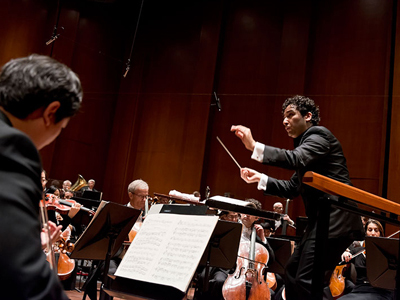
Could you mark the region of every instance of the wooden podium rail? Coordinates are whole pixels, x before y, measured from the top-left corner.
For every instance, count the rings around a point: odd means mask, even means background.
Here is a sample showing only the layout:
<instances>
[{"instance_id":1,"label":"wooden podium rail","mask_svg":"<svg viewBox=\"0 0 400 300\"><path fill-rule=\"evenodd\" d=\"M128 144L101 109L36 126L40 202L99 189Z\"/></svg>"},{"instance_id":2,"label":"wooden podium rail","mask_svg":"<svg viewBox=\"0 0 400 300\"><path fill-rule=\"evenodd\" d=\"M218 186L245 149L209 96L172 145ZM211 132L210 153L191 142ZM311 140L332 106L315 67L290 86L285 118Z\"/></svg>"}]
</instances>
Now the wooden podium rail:
<instances>
[{"instance_id":1,"label":"wooden podium rail","mask_svg":"<svg viewBox=\"0 0 400 300\"><path fill-rule=\"evenodd\" d=\"M400 215L400 204L375 195L362 190L337 181L329 178L325 176L312 172L307 172L303 178L303 183L307 184L328 194L342 196L353 200L359 203L385 211L389 212L396 215Z\"/></svg>"},{"instance_id":2,"label":"wooden podium rail","mask_svg":"<svg viewBox=\"0 0 400 300\"><path fill-rule=\"evenodd\" d=\"M382 220L400 227L399 215L400 213L400 204L383 198L337 181L322 175L312 172L306 172L303 178L303 183L322 191L331 195L341 196L353 200L358 203L381 210L390 214L389 218L385 213L383 214L375 214L348 204L346 200L335 201L331 200L325 201L328 203L320 204L320 211L318 219L317 231L321 230L322 235L317 235L316 245L316 249L323 249L324 242L326 244L328 237L328 224L325 220L329 219L329 207L333 206L362 215L370 216L372 218ZM316 250L314 268L312 287L312 299L322 299L323 280L320 279L324 276L324 270L320 266L322 265L323 255ZM400 265L398 262L400 255L400 244L399 246L397 261L397 269L395 295L395 299L400 300Z\"/></svg>"}]
</instances>

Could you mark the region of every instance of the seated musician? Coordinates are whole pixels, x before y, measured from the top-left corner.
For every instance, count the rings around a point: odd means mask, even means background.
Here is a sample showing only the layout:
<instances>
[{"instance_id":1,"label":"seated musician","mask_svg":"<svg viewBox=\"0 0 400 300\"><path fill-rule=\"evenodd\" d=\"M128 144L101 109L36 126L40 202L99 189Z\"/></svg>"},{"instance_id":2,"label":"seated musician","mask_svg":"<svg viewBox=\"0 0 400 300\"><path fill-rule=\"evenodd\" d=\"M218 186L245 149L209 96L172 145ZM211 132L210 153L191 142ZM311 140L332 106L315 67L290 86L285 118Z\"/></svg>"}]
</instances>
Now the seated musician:
<instances>
[{"instance_id":1,"label":"seated musician","mask_svg":"<svg viewBox=\"0 0 400 300\"><path fill-rule=\"evenodd\" d=\"M259 224L255 224L259 217L243 214L242 213L240 219L243 225L242 234L242 238L244 238L250 240L251 232L253 226L253 224L256 229L257 235L256 242L257 242L263 245L268 250L269 254L269 263L273 262L275 259L275 255L264 234L264 230L262 226ZM244 200L246 201L254 204L254 208L261 210L262 209L262 205L261 204L258 200L251 198L247 199Z\"/></svg>"},{"instance_id":2,"label":"seated musician","mask_svg":"<svg viewBox=\"0 0 400 300\"><path fill-rule=\"evenodd\" d=\"M392 292L387 290L371 286L367 279L366 256L368 254L362 251L365 250L365 241L360 241L362 242L352 244L342 255L342 260L348 263L350 262L354 263L356 274L356 281L353 289L347 294L339 298L345 300L351 299L374 300L379 300L392 299ZM380 237L384 236L383 228L380 222L370 218L365 225L365 232L366 236L375 237ZM350 274L344 275L346 278L350 278ZM345 288L345 293L347 292Z\"/></svg>"},{"instance_id":3,"label":"seated musician","mask_svg":"<svg viewBox=\"0 0 400 300\"><path fill-rule=\"evenodd\" d=\"M82 91L78 77L69 68L49 57L36 55L32 55L28 57L13 59L2 67L0 77L0 140L1 146L0 183L1 187L0 238L2 245L0 249L2 288L1 299L68 299L63 291L58 279L50 268L41 248L39 213L39 201L42 197L42 187L40 183L41 163L39 151L52 142L67 125L73 115L79 111L82 98Z\"/></svg>"},{"instance_id":4,"label":"seated musician","mask_svg":"<svg viewBox=\"0 0 400 300\"><path fill-rule=\"evenodd\" d=\"M342 275L345 277L344 293L336 298L345 299L379 300L392 299L392 292L387 290L374 287L368 282L366 262L365 241L355 241L342 253L342 261L348 263L347 267ZM370 218L365 224L365 236L378 237L384 236L383 228L380 222ZM339 284L331 279L330 287L325 289L325 293L332 291L339 293ZM354 274L354 268L356 274Z\"/></svg>"},{"instance_id":5,"label":"seated musician","mask_svg":"<svg viewBox=\"0 0 400 300\"><path fill-rule=\"evenodd\" d=\"M296 226L294 221L286 214L283 214L283 204L280 202L276 202L273 206L273 211L282 215L281 219L275 222L275 234L277 235L281 235L283 221L287 221L288 225L291 226Z\"/></svg>"},{"instance_id":6,"label":"seated musician","mask_svg":"<svg viewBox=\"0 0 400 300\"><path fill-rule=\"evenodd\" d=\"M272 236L274 233L274 228L275 228L273 224L274 224L274 221L269 221L269 220L260 224L263 228L264 232L264 236L267 238Z\"/></svg>"},{"instance_id":7,"label":"seated musician","mask_svg":"<svg viewBox=\"0 0 400 300\"><path fill-rule=\"evenodd\" d=\"M70 239L72 233L73 237L75 232L75 227L71 225L73 219L79 211L82 205L76 202L75 202L69 210L68 213L62 215L58 212L56 210L48 209L48 217L49 221L54 223L59 226L61 226L61 237L66 241L70 240L75 243L76 238ZM66 290L73 290L75 287L76 278L77 264L75 264L75 268L72 272L72 275L67 279L62 281L63 288ZM52 194L58 197L61 195L59 189L54 186L50 186L49 188L45 189L44 194ZM42 170L41 177L43 179L43 177L47 183L47 174L45 170ZM42 187L45 188L44 179L42 181ZM58 240L52 241L57 242Z\"/></svg>"},{"instance_id":8,"label":"seated musician","mask_svg":"<svg viewBox=\"0 0 400 300\"><path fill-rule=\"evenodd\" d=\"M83 191L87 190L88 191L100 192L94 188L95 184L95 180L93 179L89 179L88 182L88 186L86 186L82 187L80 191L83 193Z\"/></svg>"},{"instance_id":9,"label":"seated musician","mask_svg":"<svg viewBox=\"0 0 400 300\"><path fill-rule=\"evenodd\" d=\"M144 180L138 179L131 182L128 187L128 191L129 201L126 206L144 211L145 209L145 204L149 194L149 186ZM102 278L102 274L104 270L104 262L99 262L101 263L97 263L97 269L92 272L89 276L83 288L91 300L97 299L97 279ZM109 267L108 274L113 275L116 271L122 259L124 252L124 247L122 246L117 252L114 257L111 258ZM138 218L133 227L131 231L137 233L141 227L144 217L142 213ZM105 295L104 299L112 299L112 297ZM131 237L136 234L130 235L129 239L131 242ZM128 236L126 239L128 240Z\"/></svg>"}]
</instances>

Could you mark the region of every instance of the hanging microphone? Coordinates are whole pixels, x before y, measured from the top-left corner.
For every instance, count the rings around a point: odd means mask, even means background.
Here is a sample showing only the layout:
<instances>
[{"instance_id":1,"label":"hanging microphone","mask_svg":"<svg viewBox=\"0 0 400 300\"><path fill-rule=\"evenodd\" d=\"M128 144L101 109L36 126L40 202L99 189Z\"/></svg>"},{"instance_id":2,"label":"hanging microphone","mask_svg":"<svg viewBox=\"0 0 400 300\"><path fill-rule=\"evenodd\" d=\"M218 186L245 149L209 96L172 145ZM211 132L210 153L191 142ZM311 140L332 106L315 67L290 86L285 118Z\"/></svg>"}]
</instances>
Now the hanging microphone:
<instances>
[{"instance_id":1,"label":"hanging microphone","mask_svg":"<svg viewBox=\"0 0 400 300\"><path fill-rule=\"evenodd\" d=\"M124 74L123 76L125 79L130 69L130 60L129 58L126 64L126 69Z\"/></svg>"},{"instance_id":2,"label":"hanging microphone","mask_svg":"<svg viewBox=\"0 0 400 300\"><path fill-rule=\"evenodd\" d=\"M220 100L217 95L215 91L214 94L215 100L215 104L212 105L216 105L218 109L218 111L221 111L222 107L221 109L221 104Z\"/></svg>"},{"instance_id":3,"label":"hanging microphone","mask_svg":"<svg viewBox=\"0 0 400 300\"><path fill-rule=\"evenodd\" d=\"M53 35L46 43L46 45L49 45L53 42L58 38L60 34L56 34L58 35Z\"/></svg>"}]
</instances>

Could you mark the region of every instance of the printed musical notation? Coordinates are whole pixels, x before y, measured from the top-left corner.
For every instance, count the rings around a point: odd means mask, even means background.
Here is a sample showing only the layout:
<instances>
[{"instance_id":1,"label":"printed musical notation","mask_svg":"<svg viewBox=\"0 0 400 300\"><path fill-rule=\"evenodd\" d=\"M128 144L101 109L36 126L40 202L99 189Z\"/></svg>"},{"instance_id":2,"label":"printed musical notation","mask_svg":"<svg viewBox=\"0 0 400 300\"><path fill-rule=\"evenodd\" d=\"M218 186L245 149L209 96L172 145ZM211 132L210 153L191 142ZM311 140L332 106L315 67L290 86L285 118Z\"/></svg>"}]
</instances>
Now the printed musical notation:
<instances>
[{"instance_id":1,"label":"printed musical notation","mask_svg":"<svg viewBox=\"0 0 400 300\"><path fill-rule=\"evenodd\" d=\"M130 246L115 274L117 276L175 287L184 292L186 291L210 238L213 231L218 221L218 217L214 216L200 216L168 214L149 214L143 225Z\"/></svg>"}]
</instances>

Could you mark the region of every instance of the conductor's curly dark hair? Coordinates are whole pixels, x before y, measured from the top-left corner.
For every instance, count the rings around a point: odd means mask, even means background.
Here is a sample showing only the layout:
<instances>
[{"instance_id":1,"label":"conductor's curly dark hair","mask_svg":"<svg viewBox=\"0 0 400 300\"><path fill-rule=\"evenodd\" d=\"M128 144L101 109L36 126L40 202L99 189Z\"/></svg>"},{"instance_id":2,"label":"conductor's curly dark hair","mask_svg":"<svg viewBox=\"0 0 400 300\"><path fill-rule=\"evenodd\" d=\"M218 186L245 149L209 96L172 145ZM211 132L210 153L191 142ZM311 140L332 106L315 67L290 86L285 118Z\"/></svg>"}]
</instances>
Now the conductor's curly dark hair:
<instances>
[{"instance_id":1,"label":"conductor's curly dark hair","mask_svg":"<svg viewBox=\"0 0 400 300\"><path fill-rule=\"evenodd\" d=\"M300 112L302 116L305 116L308 112L312 112L312 117L311 121L313 125L318 125L320 120L319 112L319 108L312 99L309 98L304 96L296 95L296 96L289 98L287 98L284 102L282 106L282 115L283 115L286 108L290 105L294 105L299 112Z\"/></svg>"}]
</instances>

